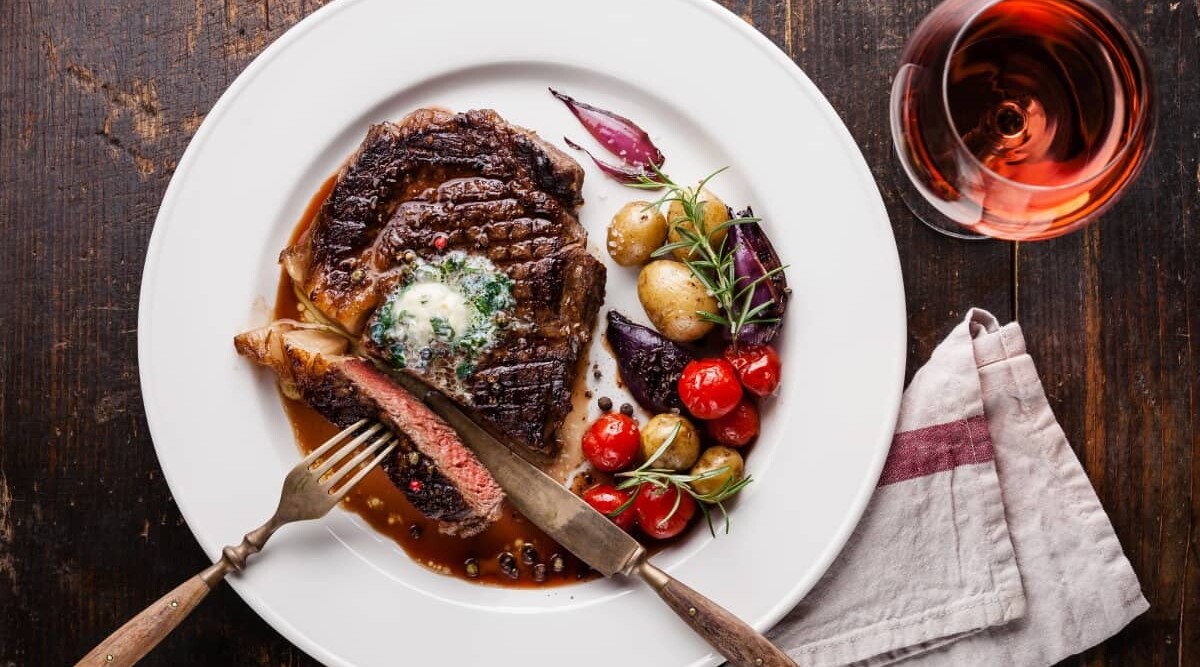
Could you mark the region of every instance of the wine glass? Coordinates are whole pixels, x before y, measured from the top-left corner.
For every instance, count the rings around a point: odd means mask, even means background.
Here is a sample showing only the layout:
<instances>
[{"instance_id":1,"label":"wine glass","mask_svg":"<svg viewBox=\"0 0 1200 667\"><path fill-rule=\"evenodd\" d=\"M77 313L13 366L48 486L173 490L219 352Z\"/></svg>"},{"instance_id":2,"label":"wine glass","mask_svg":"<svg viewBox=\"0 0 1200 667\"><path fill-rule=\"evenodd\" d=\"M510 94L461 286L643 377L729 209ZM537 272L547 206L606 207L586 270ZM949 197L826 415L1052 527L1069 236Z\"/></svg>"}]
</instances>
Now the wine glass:
<instances>
[{"instance_id":1,"label":"wine glass","mask_svg":"<svg viewBox=\"0 0 1200 667\"><path fill-rule=\"evenodd\" d=\"M1151 83L1141 46L1103 0L945 0L918 27L905 47L891 93L891 125L896 157L909 179L898 184L904 201L923 222L938 230L956 237L1037 240L1060 236L1092 222L1115 201L1141 170L1153 138L1154 119Z\"/></svg>"}]
</instances>

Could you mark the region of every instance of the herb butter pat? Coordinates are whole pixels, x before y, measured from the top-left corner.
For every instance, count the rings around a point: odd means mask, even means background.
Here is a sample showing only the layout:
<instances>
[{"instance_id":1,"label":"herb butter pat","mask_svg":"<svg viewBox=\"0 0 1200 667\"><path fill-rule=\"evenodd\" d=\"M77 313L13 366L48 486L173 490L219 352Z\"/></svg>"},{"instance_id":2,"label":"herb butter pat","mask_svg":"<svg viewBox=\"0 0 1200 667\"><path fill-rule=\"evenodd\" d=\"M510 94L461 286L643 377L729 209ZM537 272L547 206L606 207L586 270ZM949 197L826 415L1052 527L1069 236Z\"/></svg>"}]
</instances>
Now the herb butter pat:
<instances>
[{"instance_id":1,"label":"herb butter pat","mask_svg":"<svg viewBox=\"0 0 1200 667\"><path fill-rule=\"evenodd\" d=\"M514 304L511 280L487 259L456 251L430 261L418 259L411 267L406 279L390 292L372 320L369 331L372 341L382 349L394 367L431 371L441 370L452 371L461 381L473 373L475 362L495 343L498 330L508 319Z\"/></svg>"},{"instance_id":2,"label":"herb butter pat","mask_svg":"<svg viewBox=\"0 0 1200 667\"><path fill-rule=\"evenodd\" d=\"M465 332L472 316L471 308L466 299L459 291L443 282L419 282L413 284L398 296L395 305L401 316L395 319L389 333L396 340L405 339L416 347L425 347L435 340L452 341L460 332Z\"/></svg>"}]
</instances>

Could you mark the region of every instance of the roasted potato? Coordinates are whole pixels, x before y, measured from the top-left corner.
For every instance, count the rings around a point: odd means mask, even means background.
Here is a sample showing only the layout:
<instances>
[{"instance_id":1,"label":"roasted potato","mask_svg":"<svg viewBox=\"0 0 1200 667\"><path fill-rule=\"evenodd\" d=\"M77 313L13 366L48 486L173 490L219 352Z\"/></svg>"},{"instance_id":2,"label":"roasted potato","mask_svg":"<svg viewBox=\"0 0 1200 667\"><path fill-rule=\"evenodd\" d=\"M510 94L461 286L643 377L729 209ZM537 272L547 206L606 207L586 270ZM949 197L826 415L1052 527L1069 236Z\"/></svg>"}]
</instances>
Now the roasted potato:
<instances>
[{"instance_id":1,"label":"roasted potato","mask_svg":"<svg viewBox=\"0 0 1200 667\"><path fill-rule=\"evenodd\" d=\"M657 415L649 420L640 430L640 440L642 459L647 460L670 438L678 424L678 433L660 457L653 463L652 467L669 469L679 471L686 470L696 462L699 455L700 440L694 425L687 418L674 414L666 413Z\"/></svg>"},{"instance_id":2,"label":"roasted potato","mask_svg":"<svg viewBox=\"0 0 1200 667\"><path fill-rule=\"evenodd\" d=\"M668 339L677 342L689 342L705 336L715 325L699 315L696 311L717 312L718 304L715 299L684 264L668 260L656 260L643 267L638 279L638 297L653 325Z\"/></svg>"},{"instance_id":3,"label":"roasted potato","mask_svg":"<svg viewBox=\"0 0 1200 667\"><path fill-rule=\"evenodd\" d=\"M716 227L730 219L729 210L724 202L715 196L711 191L705 189L700 192L700 208L703 212L703 226L709 233L709 239L714 248L719 247L726 235L727 228L713 231ZM666 220L668 224L668 242L673 243L685 240L679 232L680 228L692 231L696 230L692 220L686 219L683 204L678 201L671 201L667 208ZM690 248L677 248L672 252L678 260L693 259Z\"/></svg>"},{"instance_id":4,"label":"roasted potato","mask_svg":"<svg viewBox=\"0 0 1200 667\"><path fill-rule=\"evenodd\" d=\"M624 205L614 216L608 228L607 239L607 251L614 261L623 266L636 266L649 261L652 252L663 245L667 236L667 226L665 218L660 210L647 208L650 203L643 201L633 201Z\"/></svg>"},{"instance_id":5,"label":"roasted potato","mask_svg":"<svg viewBox=\"0 0 1200 667\"><path fill-rule=\"evenodd\" d=\"M700 455L699 459L691 469L690 474L694 476L717 470L724 467L725 471L709 477L691 482L690 486L697 494L706 495L714 493L722 489L726 484L735 483L744 477L744 460L738 452L730 448L722 446L713 446L708 448Z\"/></svg>"}]
</instances>

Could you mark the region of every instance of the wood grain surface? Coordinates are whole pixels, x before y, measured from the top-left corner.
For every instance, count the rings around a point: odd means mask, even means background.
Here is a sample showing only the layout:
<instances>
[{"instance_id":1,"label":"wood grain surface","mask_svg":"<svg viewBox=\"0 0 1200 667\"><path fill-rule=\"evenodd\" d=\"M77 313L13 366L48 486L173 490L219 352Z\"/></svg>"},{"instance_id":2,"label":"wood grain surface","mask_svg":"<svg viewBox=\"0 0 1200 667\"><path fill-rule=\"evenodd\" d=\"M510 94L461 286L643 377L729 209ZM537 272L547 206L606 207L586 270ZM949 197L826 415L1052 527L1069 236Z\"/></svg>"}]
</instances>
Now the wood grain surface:
<instances>
[{"instance_id":1,"label":"wood grain surface","mask_svg":"<svg viewBox=\"0 0 1200 667\"><path fill-rule=\"evenodd\" d=\"M146 429L137 377L137 301L143 257L160 198L187 143L218 96L258 52L322 2L314 0L26 0L0 0L0 666L71 664L121 623L206 564L164 483ZM873 169L889 206L906 279L910 374L969 306L982 306L1004 320L1019 316L1052 404L1090 476L1141 581L1152 609L1115 638L1065 665L1200 665L1200 185L1200 0L1121 0L1117 3L1147 46L1159 93L1158 140L1149 166L1129 195L1099 225L1069 237L1037 244L961 243L933 234L914 220L895 196L886 110L889 84L904 39L931 7L931 0L724 0L728 7L767 35L803 67L842 115ZM143 664L315 665L262 621L224 585Z\"/></svg>"}]
</instances>

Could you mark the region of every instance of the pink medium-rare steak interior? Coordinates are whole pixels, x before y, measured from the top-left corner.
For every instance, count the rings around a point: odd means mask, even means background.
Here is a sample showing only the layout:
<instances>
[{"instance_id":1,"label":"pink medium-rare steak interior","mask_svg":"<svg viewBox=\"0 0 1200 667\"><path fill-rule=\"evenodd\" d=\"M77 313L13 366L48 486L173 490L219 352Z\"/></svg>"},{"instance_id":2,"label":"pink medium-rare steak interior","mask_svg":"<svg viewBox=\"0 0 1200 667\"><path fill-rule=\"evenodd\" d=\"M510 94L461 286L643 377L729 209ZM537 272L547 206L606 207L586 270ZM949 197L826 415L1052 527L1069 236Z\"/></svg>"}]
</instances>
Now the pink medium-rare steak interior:
<instances>
[{"instance_id":1,"label":"pink medium-rare steak interior","mask_svg":"<svg viewBox=\"0 0 1200 667\"><path fill-rule=\"evenodd\" d=\"M487 470L461 441L458 435L448 424L412 395L393 384L386 375L367 362L359 359L350 359L342 363L342 372L376 405L389 422L410 438L415 448L430 458L443 475L454 480L454 486L470 507L483 508L498 507L503 498L503 493ZM396 479L402 485L404 479Z\"/></svg>"},{"instance_id":2,"label":"pink medium-rare steak interior","mask_svg":"<svg viewBox=\"0 0 1200 667\"><path fill-rule=\"evenodd\" d=\"M395 453L382 463L387 475L420 513L439 521L439 529L446 534L468 536L483 530L500 515L503 493L492 477L443 420L366 361L347 355L348 339L323 327L282 320L235 337L237 352L275 371L285 394L303 401L337 426L345 426L364 418L381 420L399 436L400 444Z\"/></svg>"}]
</instances>

